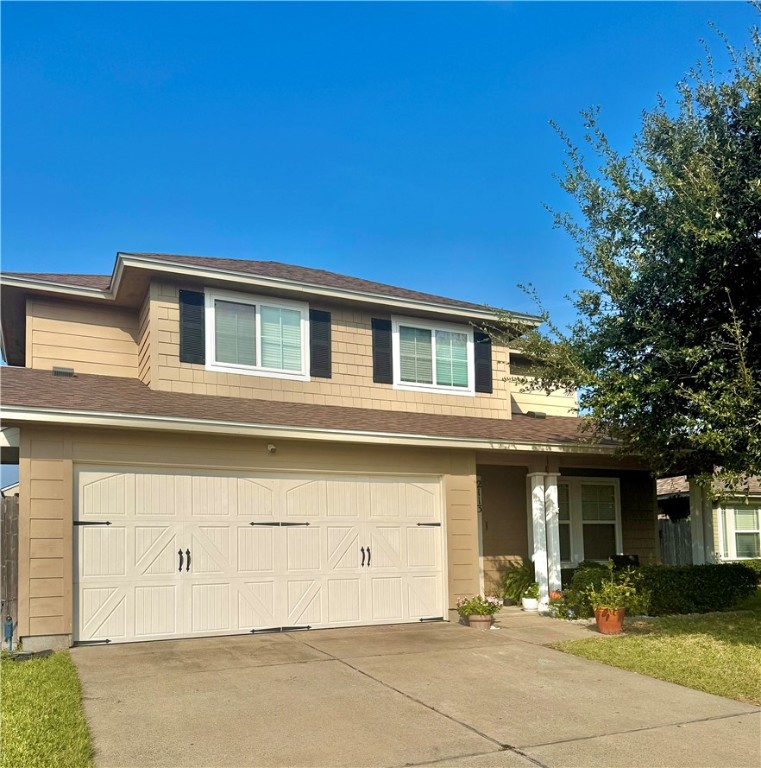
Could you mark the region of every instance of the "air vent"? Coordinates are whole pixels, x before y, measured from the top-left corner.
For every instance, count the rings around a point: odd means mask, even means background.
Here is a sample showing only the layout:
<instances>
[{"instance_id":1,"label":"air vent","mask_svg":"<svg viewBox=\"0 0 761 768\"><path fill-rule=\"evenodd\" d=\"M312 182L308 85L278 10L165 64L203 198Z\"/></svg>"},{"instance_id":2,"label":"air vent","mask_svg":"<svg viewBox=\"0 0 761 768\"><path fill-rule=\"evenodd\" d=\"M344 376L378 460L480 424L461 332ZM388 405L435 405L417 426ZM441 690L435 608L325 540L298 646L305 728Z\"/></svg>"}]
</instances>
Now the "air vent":
<instances>
[{"instance_id":1,"label":"air vent","mask_svg":"<svg viewBox=\"0 0 761 768\"><path fill-rule=\"evenodd\" d=\"M526 414L529 417L537 419L542 419L546 418L546 414L545 412L537 411L527 411Z\"/></svg>"},{"instance_id":2,"label":"air vent","mask_svg":"<svg viewBox=\"0 0 761 768\"><path fill-rule=\"evenodd\" d=\"M75 372L73 368L61 367L52 367L52 375L55 377L69 377L67 378L75 377Z\"/></svg>"}]
</instances>

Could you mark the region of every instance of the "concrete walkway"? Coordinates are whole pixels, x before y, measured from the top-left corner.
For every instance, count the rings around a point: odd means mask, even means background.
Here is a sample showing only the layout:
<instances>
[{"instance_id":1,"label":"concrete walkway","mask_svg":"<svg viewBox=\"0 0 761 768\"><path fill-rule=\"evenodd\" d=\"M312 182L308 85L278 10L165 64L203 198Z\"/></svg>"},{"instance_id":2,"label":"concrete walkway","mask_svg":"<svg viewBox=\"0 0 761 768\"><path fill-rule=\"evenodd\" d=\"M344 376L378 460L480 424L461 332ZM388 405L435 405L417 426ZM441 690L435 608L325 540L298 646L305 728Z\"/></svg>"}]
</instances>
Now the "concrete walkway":
<instances>
[{"instance_id":1,"label":"concrete walkway","mask_svg":"<svg viewBox=\"0 0 761 768\"><path fill-rule=\"evenodd\" d=\"M326 766L400 766L417 765L491 767L570 766L696 768L757 768L761 763L761 709L580 659L543 647L541 643L590 635L586 628L514 611L502 612L498 630L480 631L453 624L406 625L79 648L71 651L81 676L86 712L95 742L97 766Z\"/></svg>"}]
</instances>

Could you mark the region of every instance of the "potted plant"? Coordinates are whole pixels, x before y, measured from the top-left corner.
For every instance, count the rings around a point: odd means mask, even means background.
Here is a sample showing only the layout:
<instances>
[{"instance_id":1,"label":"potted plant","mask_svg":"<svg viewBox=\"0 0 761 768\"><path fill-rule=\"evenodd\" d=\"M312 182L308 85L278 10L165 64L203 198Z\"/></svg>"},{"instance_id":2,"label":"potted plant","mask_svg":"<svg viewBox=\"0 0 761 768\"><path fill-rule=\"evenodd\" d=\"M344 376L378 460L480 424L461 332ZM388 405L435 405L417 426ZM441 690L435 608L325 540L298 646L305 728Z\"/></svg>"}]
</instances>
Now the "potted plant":
<instances>
[{"instance_id":1,"label":"potted plant","mask_svg":"<svg viewBox=\"0 0 761 768\"><path fill-rule=\"evenodd\" d=\"M457 603L457 610L460 616L467 620L469 626L474 628L487 629L491 626L494 614L502 608L502 599L495 597L478 595L470 598L461 598Z\"/></svg>"},{"instance_id":2,"label":"potted plant","mask_svg":"<svg viewBox=\"0 0 761 768\"><path fill-rule=\"evenodd\" d=\"M618 580L613 576L612 561L609 566L609 575L599 586L591 585L587 588L587 593L594 612L597 628L600 633L608 635L619 634L622 630L626 607L636 596L636 590L628 574L624 574Z\"/></svg>"},{"instance_id":3,"label":"potted plant","mask_svg":"<svg viewBox=\"0 0 761 768\"><path fill-rule=\"evenodd\" d=\"M537 582L532 582L524 591L521 598L522 607L525 612L533 612L538 611L539 601L539 586Z\"/></svg>"},{"instance_id":4,"label":"potted plant","mask_svg":"<svg viewBox=\"0 0 761 768\"><path fill-rule=\"evenodd\" d=\"M519 604L526 588L532 584L534 580L534 569L532 564L525 562L512 562L506 568L502 576L502 595L505 605L515 605Z\"/></svg>"}]
</instances>

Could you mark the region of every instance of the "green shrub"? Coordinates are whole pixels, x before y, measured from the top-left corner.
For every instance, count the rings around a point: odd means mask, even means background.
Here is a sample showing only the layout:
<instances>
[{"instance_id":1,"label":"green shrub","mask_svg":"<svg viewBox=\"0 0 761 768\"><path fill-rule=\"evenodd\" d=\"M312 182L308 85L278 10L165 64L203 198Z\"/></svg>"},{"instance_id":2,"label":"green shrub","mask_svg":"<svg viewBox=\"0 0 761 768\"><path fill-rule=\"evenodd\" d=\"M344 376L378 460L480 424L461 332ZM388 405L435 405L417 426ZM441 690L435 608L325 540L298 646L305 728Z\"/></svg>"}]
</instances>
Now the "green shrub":
<instances>
[{"instance_id":1,"label":"green shrub","mask_svg":"<svg viewBox=\"0 0 761 768\"><path fill-rule=\"evenodd\" d=\"M583 561L572 574L569 585L563 589L562 598L555 603L556 615L563 618L589 618L594 614L588 593L590 588L599 589L608 574L608 570L606 566L593 561Z\"/></svg>"},{"instance_id":2,"label":"green shrub","mask_svg":"<svg viewBox=\"0 0 761 768\"><path fill-rule=\"evenodd\" d=\"M718 564L669 566L662 565L644 566L637 569L642 587L651 593L650 614L654 616L695 613L704 613L730 609L757 589L757 572L741 563Z\"/></svg>"},{"instance_id":3,"label":"green shrub","mask_svg":"<svg viewBox=\"0 0 761 768\"><path fill-rule=\"evenodd\" d=\"M753 560L744 560L739 563L746 567L752 569L756 574L759 585L761 585L761 559L755 559Z\"/></svg>"},{"instance_id":4,"label":"green shrub","mask_svg":"<svg viewBox=\"0 0 761 768\"><path fill-rule=\"evenodd\" d=\"M502 578L502 597L511 600L518 605L525 591L535 580L535 571L532 563L528 562L513 563L508 566L505 571Z\"/></svg>"},{"instance_id":5,"label":"green shrub","mask_svg":"<svg viewBox=\"0 0 761 768\"><path fill-rule=\"evenodd\" d=\"M650 592L644 583L637 569L628 568L618 571L612 571L612 563L606 564L593 561L583 561L573 573L568 587L563 590L561 599L552 602L556 616L563 618L589 618L593 616L592 596L600 591L605 581L627 587L623 590L626 594L623 604L628 615L648 615Z\"/></svg>"}]
</instances>

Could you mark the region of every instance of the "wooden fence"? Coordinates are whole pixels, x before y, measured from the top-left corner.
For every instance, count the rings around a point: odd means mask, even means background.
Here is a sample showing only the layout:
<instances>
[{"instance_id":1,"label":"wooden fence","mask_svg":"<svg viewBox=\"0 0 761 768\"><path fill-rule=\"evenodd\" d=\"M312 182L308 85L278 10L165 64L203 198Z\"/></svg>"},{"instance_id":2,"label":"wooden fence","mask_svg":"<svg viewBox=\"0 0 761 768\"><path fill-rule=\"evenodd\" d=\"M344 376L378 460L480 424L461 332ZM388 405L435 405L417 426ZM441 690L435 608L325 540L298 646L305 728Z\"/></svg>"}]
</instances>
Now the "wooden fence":
<instances>
[{"instance_id":1,"label":"wooden fence","mask_svg":"<svg viewBox=\"0 0 761 768\"><path fill-rule=\"evenodd\" d=\"M18 517L19 511L18 496L8 496L0 499L0 615L0 627L4 627L4 623L7 616L12 616L14 627L14 647L16 643L16 631L18 616ZM0 638L5 639L0 629Z\"/></svg>"},{"instance_id":2,"label":"wooden fence","mask_svg":"<svg viewBox=\"0 0 761 768\"><path fill-rule=\"evenodd\" d=\"M659 522L659 533L662 563L670 565L692 564L692 551L691 520L687 518L672 521L667 517L660 517Z\"/></svg>"}]
</instances>

